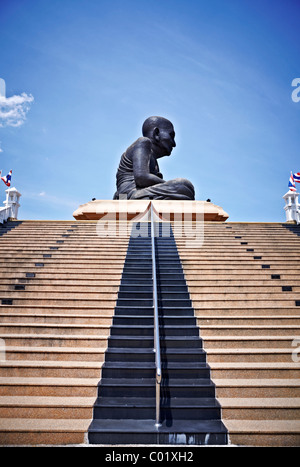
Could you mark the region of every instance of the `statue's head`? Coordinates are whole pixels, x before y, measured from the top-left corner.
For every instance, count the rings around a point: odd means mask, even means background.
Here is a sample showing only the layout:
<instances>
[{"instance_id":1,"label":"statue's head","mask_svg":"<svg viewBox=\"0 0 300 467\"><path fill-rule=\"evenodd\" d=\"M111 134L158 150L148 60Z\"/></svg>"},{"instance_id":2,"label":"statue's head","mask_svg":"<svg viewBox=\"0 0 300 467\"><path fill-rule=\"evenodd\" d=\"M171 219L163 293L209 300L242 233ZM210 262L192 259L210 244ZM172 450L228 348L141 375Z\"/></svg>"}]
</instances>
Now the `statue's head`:
<instances>
[{"instance_id":1,"label":"statue's head","mask_svg":"<svg viewBox=\"0 0 300 467\"><path fill-rule=\"evenodd\" d=\"M173 125L170 121L162 117L157 116L153 116L146 119L144 123L142 128L143 136L147 137L151 140L155 147L156 156L160 157L170 155L174 147L176 147L175 138L175 133Z\"/></svg>"}]
</instances>

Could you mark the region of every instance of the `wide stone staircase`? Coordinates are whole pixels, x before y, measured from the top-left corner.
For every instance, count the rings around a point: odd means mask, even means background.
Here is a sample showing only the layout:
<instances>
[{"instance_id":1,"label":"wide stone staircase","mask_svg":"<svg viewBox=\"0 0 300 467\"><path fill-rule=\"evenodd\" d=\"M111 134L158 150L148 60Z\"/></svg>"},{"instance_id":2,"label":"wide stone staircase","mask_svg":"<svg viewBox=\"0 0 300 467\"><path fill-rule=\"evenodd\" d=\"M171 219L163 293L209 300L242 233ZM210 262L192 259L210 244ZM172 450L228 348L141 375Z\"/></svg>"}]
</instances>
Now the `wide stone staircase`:
<instances>
[{"instance_id":1,"label":"wide stone staircase","mask_svg":"<svg viewBox=\"0 0 300 467\"><path fill-rule=\"evenodd\" d=\"M0 228L0 348L0 416L0 444L69 444L83 443L93 414L93 409L109 334L129 237L126 230L116 237L97 235L96 222L25 221L8 223Z\"/></svg>"},{"instance_id":2,"label":"wide stone staircase","mask_svg":"<svg viewBox=\"0 0 300 467\"><path fill-rule=\"evenodd\" d=\"M151 295L150 261L147 240L134 243L126 226L115 233L100 235L95 221L24 221L6 223L0 230L0 444L76 444L86 442L113 442L111 433L116 432L116 420L128 418L128 413L136 413L133 424L137 428L141 420L154 416L153 389L153 373ZM165 247L157 241L158 253L168 269L161 277L161 294L173 292L173 298L159 296L165 300L174 300L174 295L183 293L183 303L163 303L164 311L161 315L162 348L166 379L162 394L162 414L165 425L171 426L177 416L178 428L190 419L190 433L205 420L219 422L223 439L215 437L215 442L230 442L234 444L287 446L300 445L300 240L298 227L279 224L220 223L206 222L198 226L194 222L188 227L173 223L173 231L179 255L170 271L168 251L175 255L173 240ZM158 442L179 442L181 438L175 434L172 439L167 435ZM144 257L143 272L135 262L137 253ZM110 420L111 431L105 431L102 420ZM190 442L204 442L201 434L197 439L191 435ZM190 341L197 341L195 348L189 348L187 333ZM131 369L137 364L141 371L134 374ZM178 369L186 365L185 378ZM189 402L196 402L194 413L190 407ZM210 413L206 419L202 410Z\"/></svg>"},{"instance_id":3,"label":"wide stone staircase","mask_svg":"<svg viewBox=\"0 0 300 467\"><path fill-rule=\"evenodd\" d=\"M249 445L300 445L300 254L299 227L279 224L205 223L204 232L192 226L189 231L174 227L175 236L185 275L211 372L211 376L216 386L216 395L222 407L222 419L228 430L231 443Z\"/></svg>"}]
</instances>

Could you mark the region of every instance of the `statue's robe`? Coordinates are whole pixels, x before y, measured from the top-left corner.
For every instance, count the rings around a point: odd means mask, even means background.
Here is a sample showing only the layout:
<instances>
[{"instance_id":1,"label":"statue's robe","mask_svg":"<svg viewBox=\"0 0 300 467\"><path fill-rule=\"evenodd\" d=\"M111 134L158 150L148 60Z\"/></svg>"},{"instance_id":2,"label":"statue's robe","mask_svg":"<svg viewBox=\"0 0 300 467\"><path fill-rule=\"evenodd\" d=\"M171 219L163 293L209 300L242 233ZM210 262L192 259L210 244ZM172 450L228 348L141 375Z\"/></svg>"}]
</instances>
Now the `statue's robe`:
<instances>
[{"instance_id":1,"label":"statue's robe","mask_svg":"<svg viewBox=\"0 0 300 467\"><path fill-rule=\"evenodd\" d=\"M193 185L189 180L182 178L178 178L171 180L146 187L140 189L136 184L133 169L133 163L131 157L130 158L131 151L128 150L122 154L116 177L117 181L117 190L114 196L114 199L119 199L119 195L127 195L127 199L138 199L181 200L195 200L195 193ZM149 172L161 178L161 176L156 158L151 153L149 161Z\"/></svg>"}]
</instances>

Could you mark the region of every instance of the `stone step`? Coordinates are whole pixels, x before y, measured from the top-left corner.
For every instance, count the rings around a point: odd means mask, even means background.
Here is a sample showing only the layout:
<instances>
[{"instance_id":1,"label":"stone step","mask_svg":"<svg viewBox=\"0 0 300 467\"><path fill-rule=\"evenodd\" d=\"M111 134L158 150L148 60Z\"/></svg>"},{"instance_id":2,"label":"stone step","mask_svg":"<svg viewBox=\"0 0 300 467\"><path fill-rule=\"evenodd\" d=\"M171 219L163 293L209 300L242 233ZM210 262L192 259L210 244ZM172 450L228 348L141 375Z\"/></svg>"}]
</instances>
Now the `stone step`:
<instances>
[{"instance_id":1,"label":"stone step","mask_svg":"<svg viewBox=\"0 0 300 467\"><path fill-rule=\"evenodd\" d=\"M40 242L39 238L34 238L30 241L21 238L8 242L3 240L1 236L1 244L0 248L1 256L9 260L15 259L9 255L14 252L15 257L20 259L24 258L39 257L45 254L50 254L52 258L61 257L63 258L67 256L71 259L78 253L82 257L105 257L105 252L107 249L107 243L100 244L90 239L74 241L71 244L68 239L61 237L57 237L44 242ZM126 246L124 246L124 242L117 244L111 244L107 252L109 257L123 258L126 257L127 251Z\"/></svg>"},{"instance_id":2,"label":"stone step","mask_svg":"<svg viewBox=\"0 0 300 467\"><path fill-rule=\"evenodd\" d=\"M225 398L223 397L218 399L222 407L223 420L226 426L226 419L230 419L263 420L268 419L270 422L274 420L300 420L300 398L252 398Z\"/></svg>"},{"instance_id":3,"label":"stone step","mask_svg":"<svg viewBox=\"0 0 300 467\"><path fill-rule=\"evenodd\" d=\"M272 316L275 320L279 317L283 316L287 318L290 316L296 316L297 309L294 304L293 306L285 306L284 310L281 306L276 306L276 302L273 306L249 307L237 306L235 308L229 307L224 304L223 308L198 308L194 307L195 312L195 316L204 319L207 315L208 319L213 318L226 316L226 318L230 319L230 317L244 317L246 320L257 317Z\"/></svg>"},{"instance_id":4,"label":"stone step","mask_svg":"<svg viewBox=\"0 0 300 467\"><path fill-rule=\"evenodd\" d=\"M48 298L44 296L39 298L37 297L30 297L28 298L19 296L15 298L15 295L11 293L7 293L3 296L1 293L0 300L0 304L2 298L2 305L6 307L6 303L3 303L3 301L12 300L12 304L17 306L24 305L36 305L72 307L84 307L89 306L101 308L104 307L114 307L116 303L116 298L111 297L103 299L100 293L98 296L98 299L88 297L82 298L67 298L60 296L53 298ZM7 305L11 306L10 301Z\"/></svg>"},{"instance_id":5,"label":"stone step","mask_svg":"<svg viewBox=\"0 0 300 467\"><path fill-rule=\"evenodd\" d=\"M63 263L59 264L54 263L50 266L43 261L34 261L30 263L26 262L22 263L8 264L2 268L3 273L7 273L16 275L23 274L25 275L28 272L43 273L52 274L50 273L59 274L70 274L79 276L85 274L92 274L96 276L107 274L120 274L122 269L122 265L117 265L113 263L107 262L107 264L91 263L87 266L85 262L78 264L68 265ZM34 266L36 262L38 266ZM43 266L39 266L39 265L43 264Z\"/></svg>"},{"instance_id":6,"label":"stone step","mask_svg":"<svg viewBox=\"0 0 300 467\"><path fill-rule=\"evenodd\" d=\"M280 236L277 236L277 241L262 242L259 238L254 239L249 237L248 238L243 237L239 239L229 239L219 242L214 238L207 236L197 252L199 256L207 254L212 248L218 254L223 251L225 256L231 253L250 254L254 251L258 251L264 254L272 253L279 254L284 250L286 250L290 253L293 248L297 251L299 248L299 243L297 240L280 238ZM186 246L186 241L179 241L177 238L177 246L179 251L183 250L186 257L191 256L194 249Z\"/></svg>"},{"instance_id":7,"label":"stone step","mask_svg":"<svg viewBox=\"0 0 300 467\"><path fill-rule=\"evenodd\" d=\"M7 361L17 360L52 361L92 361L104 363L106 347L99 347L95 348L87 347L81 347L77 348L69 347L50 347L42 346L44 347L24 346L6 346L5 351L5 356Z\"/></svg>"},{"instance_id":8,"label":"stone step","mask_svg":"<svg viewBox=\"0 0 300 467\"><path fill-rule=\"evenodd\" d=\"M264 348L252 349L242 349L238 348L234 349L206 349L209 363L216 362L274 362L292 362L292 353L295 348L291 347L288 348L270 348L262 349Z\"/></svg>"},{"instance_id":9,"label":"stone step","mask_svg":"<svg viewBox=\"0 0 300 467\"><path fill-rule=\"evenodd\" d=\"M178 249L183 248L187 254L194 249L194 244L201 244L202 247L215 248L213 247L226 249L229 248L239 248L241 249L256 246L261 246L263 250L270 248L273 248L278 245L280 249L286 245L296 244L294 245L299 247L299 244L296 237L275 232L267 237L263 236L258 233L249 232L248 235L236 233L229 235L211 233L204 230L204 238L196 238L196 236L189 235L190 231L187 231L187 235L180 237L179 233L175 235L175 238ZM193 240L194 236L194 243L190 244L187 244L187 240ZM200 231L197 232L199 235Z\"/></svg>"},{"instance_id":10,"label":"stone step","mask_svg":"<svg viewBox=\"0 0 300 467\"><path fill-rule=\"evenodd\" d=\"M229 299L231 295L242 294L247 298L253 296L253 294L263 297L271 297L275 294L279 299L282 293L292 293L300 295L300 286L298 285L291 286L291 284L285 282L279 281L282 282L278 285L271 284L267 285L262 285L252 286L248 285L232 286L231 285L225 286L199 286L189 285L189 291L192 296L196 299L200 297L204 296L204 294L213 294L218 297L218 295L225 294ZM288 287L292 287L290 291L286 292L282 291L282 287Z\"/></svg>"},{"instance_id":11,"label":"stone step","mask_svg":"<svg viewBox=\"0 0 300 467\"><path fill-rule=\"evenodd\" d=\"M101 373L102 363L90 361L44 361L45 360L38 361L24 360L20 361L14 360L10 361L1 362L0 369L0 377L55 377L78 378L100 378Z\"/></svg>"},{"instance_id":12,"label":"stone step","mask_svg":"<svg viewBox=\"0 0 300 467\"><path fill-rule=\"evenodd\" d=\"M92 417L93 407L95 400L93 397L80 397L70 396L66 397L36 396L0 396L0 418L17 418L50 419L87 419Z\"/></svg>"},{"instance_id":13,"label":"stone step","mask_svg":"<svg viewBox=\"0 0 300 467\"><path fill-rule=\"evenodd\" d=\"M231 443L236 445L247 446L265 446L284 447L299 446L300 436L300 420L272 420L271 424L269 420L262 420L228 419L225 421L229 434Z\"/></svg>"},{"instance_id":14,"label":"stone step","mask_svg":"<svg viewBox=\"0 0 300 467\"><path fill-rule=\"evenodd\" d=\"M81 444L85 442L85 435L90 424L90 417L87 419L46 419L6 418L0 419L0 444L5 445L70 445Z\"/></svg>"},{"instance_id":15,"label":"stone step","mask_svg":"<svg viewBox=\"0 0 300 467\"><path fill-rule=\"evenodd\" d=\"M26 274L10 274L10 276L0 277L1 290L7 290L5 287L21 284L30 285L30 287L59 287L63 288L68 286L81 287L88 287L92 288L101 287L101 290L107 287L118 286L121 278L121 274L117 275L111 275L106 278L104 273L97 275L99 276L86 277L86 275L74 274L70 277L66 277L61 274L44 274L39 271L34 270L27 272L32 272L36 275L32 277L27 277ZM298 279L294 278L284 279L281 274L280 279L271 279L271 274L269 279L265 279L247 280L247 286L245 286L245 279L239 280L234 279L228 280L207 279L199 280L190 280L189 290L192 292L196 291L207 291L209 293L214 290L219 291L223 291L232 288L238 289L246 292L253 288L263 289L267 290L271 288L280 292L282 291L282 287L288 285L299 289L300 279L300 274ZM151 279L148 279L149 284L151 284ZM134 286L134 280L131 285ZM293 291L297 290L293 288Z\"/></svg>"},{"instance_id":16,"label":"stone step","mask_svg":"<svg viewBox=\"0 0 300 467\"><path fill-rule=\"evenodd\" d=\"M262 253L265 253L278 251L280 252L284 249L291 251L294 246L296 250L299 248L299 244L298 240L288 238L288 239L278 236L277 240L271 239L268 241L263 241L257 237L256 239L249 237L247 238L243 236L238 239L229 239L222 241L208 236L204 237L203 241L195 238L186 236L186 237L183 241L176 238L177 247L179 252L183 252L187 256L192 256L193 250L198 249L200 256L202 252L206 252L213 249L218 253L222 250L226 256L227 251L234 252L248 253L251 254L253 249Z\"/></svg>"},{"instance_id":17,"label":"stone step","mask_svg":"<svg viewBox=\"0 0 300 467\"><path fill-rule=\"evenodd\" d=\"M4 238L2 235L0 251L6 252L4 247L15 248L19 251L23 250L21 244L24 245L25 251L28 250L36 251L35 246L39 249L55 245L58 240L63 240L59 247L59 250L73 251L75 246L77 246L86 252L91 251L100 252L107 244L107 238L106 240L94 235L86 234L71 234L60 233L49 236L39 234L19 233L20 234ZM221 257L223 251L224 257L238 255L242 255L248 257L256 253L264 255L280 255L285 251L292 256L292 252L300 249L298 239L294 240L279 240L275 242L264 243L243 238L242 239L219 242L215 240L208 240L201 243L201 248L197 248L197 257L201 257L207 255L213 249L217 256ZM114 252L119 248L126 253L129 239L122 238L115 240L111 236L110 247L110 251ZM183 252L186 258L192 258L195 247L187 248L186 241L180 242L177 239L177 250ZM141 250L149 252L151 249L151 244L148 237L140 246L132 246L131 253ZM159 252L171 251L173 246L170 243L162 249L159 239L156 247Z\"/></svg>"},{"instance_id":18,"label":"stone step","mask_svg":"<svg viewBox=\"0 0 300 467\"><path fill-rule=\"evenodd\" d=\"M243 398L247 397L252 398L256 397L261 398L286 397L291 398L295 397L300 398L300 379L278 379L274 378L260 379L248 379L250 378L242 379L231 379L228 378L224 379L213 379L216 386L216 395L218 399L223 397L228 398Z\"/></svg>"},{"instance_id":19,"label":"stone step","mask_svg":"<svg viewBox=\"0 0 300 467\"><path fill-rule=\"evenodd\" d=\"M252 348L258 349L289 348L293 349L292 344L295 339L295 335L248 335L236 336L233 332L232 334L220 336L213 335L205 336L204 341L204 346L207 351L210 349L229 349L233 348L247 349Z\"/></svg>"},{"instance_id":20,"label":"stone step","mask_svg":"<svg viewBox=\"0 0 300 467\"><path fill-rule=\"evenodd\" d=\"M104 280L105 274L102 279L101 276L92 278L86 278L81 276L75 276L70 278L66 278L62 275L58 275L54 279L51 274L49 277L45 277L36 272L34 277L27 277L25 274L18 277L15 274L8 278L0 278L0 283L4 290L8 290L8 287L13 287L16 285L25 285L25 289L27 290L28 286L33 287L39 287L42 291L44 287L53 289L60 288L72 287L78 291L82 287L97 288L98 291L106 288L112 290L116 288L118 291L121 278L121 274L115 278L113 277L108 277Z\"/></svg>"},{"instance_id":21,"label":"stone step","mask_svg":"<svg viewBox=\"0 0 300 467\"><path fill-rule=\"evenodd\" d=\"M274 325L293 325L300 326L300 315L279 315L274 317L273 315L257 316L253 316L249 315L245 316L238 315L234 316L206 316L201 312L202 316L197 315L197 323L200 328L204 325L222 326L241 325L252 326L269 325L273 326Z\"/></svg>"},{"instance_id":22,"label":"stone step","mask_svg":"<svg viewBox=\"0 0 300 467\"><path fill-rule=\"evenodd\" d=\"M287 263L297 264L295 257L295 255L299 255L300 251L289 254L283 250L282 255L278 254L265 253L260 255L255 252L251 252L251 254L234 253L226 255L222 254L218 257L218 255L214 253L213 260L208 252L205 256L204 254L195 256L187 257L187 256L182 260L182 264L186 267L194 267L196 268L203 264L212 264L235 263L239 262L245 265L245 266L249 265L250 267L256 263L260 264L260 263L268 261L273 265L278 263L278 265Z\"/></svg>"},{"instance_id":23,"label":"stone step","mask_svg":"<svg viewBox=\"0 0 300 467\"><path fill-rule=\"evenodd\" d=\"M80 286L76 285L63 284L59 285L39 285L34 282L30 283L22 283L7 285L0 285L0 296L4 296L8 292L13 292L17 296L18 294L29 295L33 295L37 297L45 295L51 297L55 294L60 294L66 296L71 295L76 297L81 296L85 293L90 295L92 294L103 295L104 298L109 297L112 295L116 297L119 290L119 285L110 285L102 286L100 291L98 286L90 285L86 285L81 288Z\"/></svg>"},{"instance_id":24,"label":"stone step","mask_svg":"<svg viewBox=\"0 0 300 467\"><path fill-rule=\"evenodd\" d=\"M283 362L274 362L276 363L268 362L209 362L211 369L211 374L212 380L216 379L233 378L241 378L252 379L256 378L261 379L272 378L281 379L285 378L290 379L300 378L300 363L296 363L291 361L291 363Z\"/></svg>"},{"instance_id":25,"label":"stone step","mask_svg":"<svg viewBox=\"0 0 300 467\"><path fill-rule=\"evenodd\" d=\"M82 263L70 265L64 264L56 264L55 262L51 265L47 264L45 260L40 260L18 264L13 264L7 263L0 269L5 277L25 277L27 272L34 272L41 277L45 274L50 275L54 274L54 278L66 273L69 278L75 277L81 274L86 278L85 274L89 274L92 277L99 277L105 273L117 275L122 273L122 264L117 265L113 263L109 262L105 264L90 263L89 265ZM247 273L248 279L260 275L261 280L271 278L271 274L277 274L288 277L297 278L299 274L293 268L286 265L281 268L273 267L269 269L262 269L261 265L257 265L252 269L246 270L242 267L231 268L228 270L221 265L219 268L206 266L201 267L201 275L203 279L211 277L215 279L222 278L239 278ZM194 278L200 275L200 269L186 269L184 272L186 278ZM45 266L35 266L36 262L38 265L42 264Z\"/></svg>"},{"instance_id":26,"label":"stone step","mask_svg":"<svg viewBox=\"0 0 300 467\"><path fill-rule=\"evenodd\" d=\"M95 258L85 259L86 258L78 259L73 259L43 258L42 256L38 257L34 257L30 258L20 258L12 259L8 261L0 261L0 269L5 270L5 265L8 269L24 267L24 265L29 266L33 265L36 263L43 263L44 267L51 268L62 267L67 268L67 267L71 268L75 265L77 269L83 268L87 268L87 260L89 264L89 268L93 266L96 268L100 268L102 269L111 267L116 268L122 268L124 263L124 259Z\"/></svg>"},{"instance_id":27,"label":"stone step","mask_svg":"<svg viewBox=\"0 0 300 467\"><path fill-rule=\"evenodd\" d=\"M271 230L261 229L252 229L249 223L246 230L232 230L228 227L220 229L217 229L217 225L209 227L205 221L203 230L205 241L226 242L238 242L241 238L244 239L248 238L259 241L262 243L270 241L273 243L279 240L277 239L282 239L286 241L293 241L293 238L290 233L283 229L282 226L277 226ZM198 222L190 225L187 222L182 230L183 225L172 225L172 229L174 237L177 241L185 242L187 238L193 238L195 231L200 233Z\"/></svg>"},{"instance_id":28,"label":"stone step","mask_svg":"<svg viewBox=\"0 0 300 467\"><path fill-rule=\"evenodd\" d=\"M32 308L30 307L27 314L23 311L19 313L11 313L3 312L0 307L0 324L8 323L12 324L17 323L36 323L59 324L67 324L86 325L90 324L95 325L111 325L113 316L113 308L110 313L104 316L101 309L101 314L96 315L86 314L76 315L78 314L68 314L64 313L60 314L48 313L32 313Z\"/></svg>"},{"instance_id":29,"label":"stone step","mask_svg":"<svg viewBox=\"0 0 300 467\"><path fill-rule=\"evenodd\" d=\"M14 251L21 252L24 246L25 250L39 251L42 249L48 249L52 246L59 246L58 251L73 250L77 249L82 252L95 251L98 253L104 250L107 244L107 240L101 242L97 236L90 236L86 235L81 237L77 236L74 238L59 234L60 235L54 235L50 237L46 237L42 233L36 236L32 236L26 235L7 238L2 237L1 244L1 250L7 253L8 250L14 249ZM125 255L126 253L127 240L122 239L118 242L114 242L110 243L110 251L113 253L119 249L118 253L124 252ZM43 241L40 237L40 235L44 236ZM34 250L36 245L39 250Z\"/></svg>"},{"instance_id":30,"label":"stone step","mask_svg":"<svg viewBox=\"0 0 300 467\"><path fill-rule=\"evenodd\" d=\"M6 314L21 315L33 315L40 314L50 316L53 314L55 315L59 315L63 314L67 319L69 315L83 318L86 315L99 316L99 306L90 306L86 305L76 306L71 307L60 305L53 305L43 304L45 305L36 304L30 305L22 304L20 305L0 305L0 312L1 316ZM114 302L110 302L107 306L101 306L101 316L105 317L109 317L113 316L114 312Z\"/></svg>"},{"instance_id":31,"label":"stone step","mask_svg":"<svg viewBox=\"0 0 300 467\"><path fill-rule=\"evenodd\" d=\"M300 269L297 259L287 261L284 257L282 260L277 260L269 258L263 258L258 260L250 259L245 260L237 259L227 259L229 260L213 259L213 260L208 257L207 259L203 259L202 261L194 262L193 261L189 262L185 259L181 257L181 261L185 271L190 273L192 271L198 271L204 269L220 269L225 268L231 270L231 269L238 270L244 270L248 268L254 270L258 269L262 269L262 265L266 264L270 264L270 269L282 268L288 271L294 269L298 272Z\"/></svg>"},{"instance_id":32,"label":"stone step","mask_svg":"<svg viewBox=\"0 0 300 467\"><path fill-rule=\"evenodd\" d=\"M57 333L53 334L41 334L39 335L35 333L24 334L16 333L1 333L0 338L4 339L6 346L19 346L48 347L55 346L83 348L87 347L98 348L107 346L108 335L94 335L88 334L84 335L80 334L67 335L63 334L58 335Z\"/></svg>"},{"instance_id":33,"label":"stone step","mask_svg":"<svg viewBox=\"0 0 300 467\"><path fill-rule=\"evenodd\" d=\"M296 336L300 336L300 326L294 325L250 325L245 324L241 325L202 325L200 331L200 335L204 338L208 336L228 336L232 335L239 336L267 336L267 337L276 335L277 336L288 336L292 335Z\"/></svg>"},{"instance_id":34,"label":"stone step","mask_svg":"<svg viewBox=\"0 0 300 467\"><path fill-rule=\"evenodd\" d=\"M226 256L221 253L219 257L214 253L214 259L211 261L211 252L206 255L199 256L191 255L191 257L181 256L180 259L183 266L188 269L198 269L203 265L207 266L210 264L212 268L216 266L220 267L224 265L228 266L242 264L245 270L245 271L256 268L262 264L269 264L273 267L281 267L285 265L296 265L296 259L300 252L294 252L289 255L287 251L283 251L281 257L280 255L260 253L256 251L246 253L248 255L237 254L233 252L231 255ZM300 270L296 267L297 272Z\"/></svg>"},{"instance_id":35,"label":"stone step","mask_svg":"<svg viewBox=\"0 0 300 467\"><path fill-rule=\"evenodd\" d=\"M296 308L295 301L300 299L296 297L294 298L279 298L273 297L273 299L269 298L240 298L236 297L235 300L232 296L231 298L225 297L222 301L220 296L218 300L211 297L207 296L202 300L196 299L192 297L193 306L200 310L204 308L206 309L213 308L221 308L226 299L226 305L232 309L236 308L240 308L242 306L246 309L250 309L254 307L264 307L281 306L283 310L286 306L290 307L294 306L295 313L299 307Z\"/></svg>"},{"instance_id":36,"label":"stone step","mask_svg":"<svg viewBox=\"0 0 300 467\"><path fill-rule=\"evenodd\" d=\"M99 378L72 378L60 377L24 377L0 377L0 395L5 396L9 396L13 394L15 396L50 396L54 397L58 396L62 397L66 397L71 394L75 397L93 397L96 401Z\"/></svg>"},{"instance_id":37,"label":"stone step","mask_svg":"<svg viewBox=\"0 0 300 467\"><path fill-rule=\"evenodd\" d=\"M298 280L295 275L291 275L286 280L282 274L279 279L272 279L270 274L269 278L264 278L260 277L254 278L252 277L240 278L235 277L230 279L227 275L227 280L215 278L213 275L211 278L202 277L200 281L200 279L189 280L189 290L191 291L197 288L201 289L202 287L207 289L212 288L222 288L220 289L231 287L239 287L247 289L255 287L268 289L269 287L280 288L284 285L299 286L300 282L300 275L298 275ZM245 283L245 278L247 282Z\"/></svg>"},{"instance_id":38,"label":"stone step","mask_svg":"<svg viewBox=\"0 0 300 467\"><path fill-rule=\"evenodd\" d=\"M83 336L88 335L104 335L108 336L110 332L110 325L104 324L99 325L91 324L81 324L43 323L5 323L5 325L0 323L0 336L4 333L11 334L9 333L15 334L17 333L22 334L26 334L31 333L39 336L43 334L55 334L58 336L62 335L66 335L79 334Z\"/></svg>"},{"instance_id":39,"label":"stone step","mask_svg":"<svg viewBox=\"0 0 300 467\"><path fill-rule=\"evenodd\" d=\"M201 278L205 281L223 280L248 282L252 280L259 280L257 281L270 280L272 274L280 275L281 280L292 280L296 279L299 280L300 274L295 271L294 273L292 268L288 270L284 269L264 269L260 268L245 270L247 269L241 269L239 270L235 269L227 270L223 268L216 269L212 269L206 268L201 272ZM191 286L195 280L201 280L196 278L200 276L200 275L185 270L184 273L186 279Z\"/></svg>"},{"instance_id":40,"label":"stone step","mask_svg":"<svg viewBox=\"0 0 300 467\"><path fill-rule=\"evenodd\" d=\"M242 284L255 285L258 281L261 285L266 284L279 284L283 281L291 281L299 285L300 273L287 273L283 270L276 275L280 275L280 279L271 279L274 272L273 270L268 272L268 270L260 269L262 270L249 271L245 270L240 273L234 270L222 273L218 271L212 272L204 272L198 277L189 273L185 273L185 277L191 286L196 285L225 285L229 284L236 285Z\"/></svg>"},{"instance_id":41,"label":"stone step","mask_svg":"<svg viewBox=\"0 0 300 467\"><path fill-rule=\"evenodd\" d=\"M96 242L93 239L85 237L81 238L76 236L76 242L74 239L66 238L62 235L60 236L55 236L47 240L40 241L39 237L30 239L26 236L24 239L19 236L9 241L4 241L2 236L0 250L4 255L9 256L9 251L12 250L18 255L38 254L42 254L51 247L57 247L52 251L53 255L76 254L76 251L83 255L103 255L103 254L107 248L107 241L102 243ZM110 247L107 253L110 256L126 256L127 252L127 244L123 241L112 243L110 243Z\"/></svg>"},{"instance_id":42,"label":"stone step","mask_svg":"<svg viewBox=\"0 0 300 467\"><path fill-rule=\"evenodd\" d=\"M2 248L0 248L1 254L1 258L8 262L21 261L25 259L39 258L46 254L51 256L46 257L50 260L57 260L61 259L72 260L78 256L81 260L85 259L111 259L122 260L126 257L127 251L125 245L114 245L107 251L106 245L100 246L90 246L89 249L81 243L75 244L71 246L60 242L66 242L63 239L54 241L45 245L41 245L37 242L31 245L27 243L27 244L17 245L7 245L5 246L1 243ZM151 251L147 255L145 258L151 258ZM11 258L11 252L14 252L14 256Z\"/></svg>"},{"instance_id":43,"label":"stone step","mask_svg":"<svg viewBox=\"0 0 300 467\"><path fill-rule=\"evenodd\" d=\"M5 272L5 280L10 283L14 283L15 280L18 284L22 279L36 280L42 284L44 282L48 283L54 281L60 282L69 281L86 281L90 283L105 282L106 285L111 282L118 284L122 276L122 271L107 272L107 270L93 270L92 272L88 270L70 271L55 270L51 271L45 271L43 267L39 269L35 267L27 268L23 267L21 271L17 271ZM31 279L27 277L27 273L33 273L36 275Z\"/></svg>"}]
</instances>

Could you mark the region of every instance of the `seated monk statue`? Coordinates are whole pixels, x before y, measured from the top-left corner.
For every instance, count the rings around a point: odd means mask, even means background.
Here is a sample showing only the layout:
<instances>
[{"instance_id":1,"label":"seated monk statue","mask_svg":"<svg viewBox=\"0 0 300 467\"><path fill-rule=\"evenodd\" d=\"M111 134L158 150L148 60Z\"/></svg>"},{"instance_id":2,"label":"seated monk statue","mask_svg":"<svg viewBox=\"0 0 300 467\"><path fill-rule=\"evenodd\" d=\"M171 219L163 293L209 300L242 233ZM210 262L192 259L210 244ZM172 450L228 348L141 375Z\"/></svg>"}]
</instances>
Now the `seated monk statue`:
<instances>
[{"instance_id":1,"label":"seated monk statue","mask_svg":"<svg viewBox=\"0 0 300 467\"><path fill-rule=\"evenodd\" d=\"M188 200L195 200L195 194L194 188L191 182L183 178L177 178L166 182L159 170L158 159L164 156L169 156L176 145L174 127L170 121L162 117L153 116L148 118L143 124L142 131L143 137L139 138L122 154L116 177L117 179L117 190L113 199L119 199L120 195L126 195L126 199L131 199Z\"/></svg>"}]
</instances>

